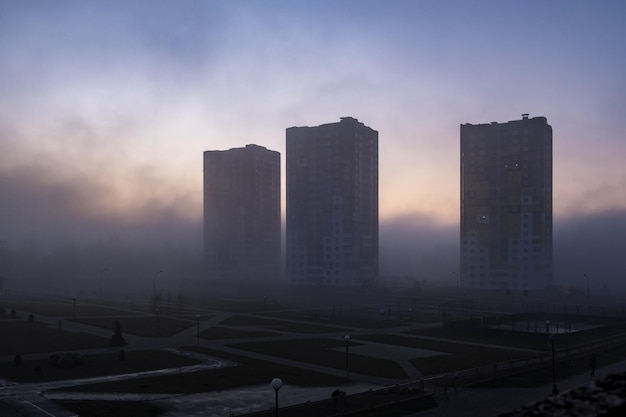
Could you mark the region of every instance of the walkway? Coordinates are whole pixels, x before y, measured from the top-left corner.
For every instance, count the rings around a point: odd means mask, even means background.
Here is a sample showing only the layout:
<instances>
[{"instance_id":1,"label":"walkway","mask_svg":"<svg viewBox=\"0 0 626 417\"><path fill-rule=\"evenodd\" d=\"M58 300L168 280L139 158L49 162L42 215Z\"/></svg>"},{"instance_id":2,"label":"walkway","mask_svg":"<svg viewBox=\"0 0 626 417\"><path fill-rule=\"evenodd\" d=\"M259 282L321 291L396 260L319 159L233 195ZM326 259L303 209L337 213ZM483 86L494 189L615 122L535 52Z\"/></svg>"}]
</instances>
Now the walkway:
<instances>
[{"instance_id":1,"label":"walkway","mask_svg":"<svg viewBox=\"0 0 626 417\"><path fill-rule=\"evenodd\" d=\"M450 390L447 395L437 394L438 407L406 417L495 417L502 413L515 411L523 406L545 399L551 392L553 385L549 384L533 388L468 388L460 389L456 392ZM556 381L561 394L574 388L588 384L593 381L589 374L584 374ZM610 374L626 372L626 360L599 368L596 372L595 380L604 378Z\"/></svg>"},{"instance_id":2,"label":"walkway","mask_svg":"<svg viewBox=\"0 0 626 417\"><path fill-rule=\"evenodd\" d=\"M208 417L223 417L268 409L274 405L274 392L268 384L252 387L180 396L144 396L142 400L153 401L167 410L163 417L197 416ZM544 398L550 391L550 386L529 389L471 388L437 395L438 408L415 414L423 417L456 416L460 417L495 416L501 412L514 410L525 404ZM115 394L86 394L49 392L42 397L41 393L50 389L115 378L121 379L137 376L132 375L105 377L86 380L61 381L39 384L22 384L0 387L0 400L7 401L14 408L18 405L19 415L31 417L70 417L74 414L60 408L46 399L65 398L115 399L129 398ZM199 339L200 346L294 366L307 370L343 377L345 371L232 348L225 345L235 342L309 338L311 334L306 334L283 331L281 335L258 338L214 341ZM197 328L195 320L189 320L192 324L189 328L171 337L151 338L123 334L130 346L124 348L130 350L165 348L195 344ZM411 357L409 348L364 341L358 348L371 350L367 355L397 358L400 365L412 379L418 379L422 376L408 361ZM280 402L283 406L329 398L334 388L300 388L287 384L280 390ZM61 319L63 330L89 333L109 338L112 330L92 326L57 317L47 317L39 315L36 319L56 327ZM396 384L397 381L368 375L359 375L351 373L351 377L360 383L340 387L349 394ZM235 313L212 313L214 317L200 322L200 332L217 324L232 315L242 315ZM558 382L562 392L588 382L589 378L583 376ZM603 376L609 372L626 371L626 362L598 369L598 375ZM380 333L381 329L360 329L350 331L354 340L358 340L359 335ZM314 336L338 338L343 336L342 330ZM0 416L11 415L6 404L2 405L0 401ZM49 352L28 356L29 358L47 357ZM0 361L11 361L12 357L2 357ZM407 331L410 327L402 327L397 330ZM100 350L90 350L83 353L89 354ZM119 348L105 348L106 352ZM297 322L312 324L305 321L291 320ZM454 343L459 341L439 339ZM482 345L492 347L500 347L496 345ZM417 323L414 328L423 327ZM411 355L415 356L414 348Z\"/></svg>"}]
</instances>

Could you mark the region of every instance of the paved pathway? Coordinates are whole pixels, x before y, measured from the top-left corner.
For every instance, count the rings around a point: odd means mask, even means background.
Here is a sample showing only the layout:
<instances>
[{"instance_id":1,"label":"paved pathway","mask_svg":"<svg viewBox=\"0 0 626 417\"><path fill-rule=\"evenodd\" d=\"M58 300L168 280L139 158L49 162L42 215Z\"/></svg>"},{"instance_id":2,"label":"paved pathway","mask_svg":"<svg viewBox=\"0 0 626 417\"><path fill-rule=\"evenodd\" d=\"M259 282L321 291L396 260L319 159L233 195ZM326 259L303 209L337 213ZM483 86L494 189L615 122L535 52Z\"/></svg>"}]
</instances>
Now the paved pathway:
<instances>
[{"instance_id":1,"label":"paved pathway","mask_svg":"<svg viewBox=\"0 0 626 417\"><path fill-rule=\"evenodd\" d=\"M267 385L183 396L163 396L141 397L153 401L168 410L163 417L195 416L210 417L225 416L261 410L273 407L274 391ZM528 389L464 389L437 396L439 408L415 414L421 417L457 416L461 417L494 416L501 412L514 410L524 404L541 399L550 391L550 386ZM258 338L213 341L196 338L196 318L188 320L192 323L189 328L171 337L152 338L123 334L129 345L126 350L154 349L193 345L198 341L201 346L255 358L273 361L307 370L343 377L346 371L241 350L226 346L229 342L238 342L306 338L311 338L311 334L306 334L283 331L281 335ZM8 410L18 410L15 415L31 417L69 417L73 414L56 406L45 398L70 398L86 394L60 393L40 395L45 391L53 388L76 385L88 381L55 381L54 383L38 384L21 384L0 388L0 411L0 416L13 417ZM418 379L422 374L407 362L410 358L405 347L359 341L361 348L380 352L368 355L399 358L398 362L412 379ZM286 384L280 391L281 405L287 405L328 398L334 388L300 388ZM63 330L89 333L109 338L113 331L57 317L48 317L37 315L37 320L56 326L61 320ZM398 381L366 375L351 374L352 379L360 382L340 388L350 393L392 385ZM200 332L217 324L232 315L243 315L238 313L211 313L213 317L200 321ZM558 383L562 391L587 382L588 378L578 377ZM381 329L353 329L349 332L355 341L359 335L380 333ZM598 369L598 376L610 370L626 369L626 361L608 368ZM325 334L316 334L315 337L343 337L343 330L339 330ZM118 347L83 351L86 354L103 351L117 351ZM23 355L29 358L48 357L49 352L36 355ZM104 394L93 394L88 398L111 398ZM0 361L10 361L13 357L0 357ZM427 327L415 323L414 328ZM106 378L122 378L131 376L105 377ZM502 348L496 345L484 345L489 347ZM406 331L408 326L396 329ZM436 339L451 342L455 341L444 339ZM302 321L290 320L297 324Z\"/></svg>"},{"instance_id":2,"label":"paved pathway","mask_svg":"<svg viewBox=\"0 0 626 417\"><path fill-rule=\"evenodd\" d=\"M134 394L124 395L103 393L99 394L45 392L53 389L91 383L123 379L138 376L138 374L124 375L28 384L13 384L0 380L0 416L53 417L74 417L74 414L55 405L49 399L138 399L154 401L168 410L166 417L193 416L226 416L232 413L239 414L266 409L274 405L274 392L268 384L252 387L190 395L154 395L138 396ZM264 338L236 339L215 341L196 338L197 331L196 320L188 320L194 324L185 330L171 337L152 338L136 336L125 333L124 337L128 343L124 350L161 349L171 350L170 346L188 346L197 343L201 346L264 360L270 360L284 364L341 377L345 376L345 371L266 355L227 347L227 343L252 341L301 338L310 338L311 334L293 333L283 331L281 335ZM335 388L305 388L286 385L281 390L281 404L285 406L328 398ZM69 318L37 315L37 321L57 327L60 321L63 331L88 333L108 338L112 335L112 330L73 321ZM365 391L392 384L396 381L367 375L351 374L352 379L364 382L340 387L346 392L353 393ZM212 318L200 321L200 332L217 324L232 315L241 315L236 313L212 313ZM117 352L118 347L80 350L84 354L111 352ZM51 352L23 355L23 359L48 358ZM13 356L0 357L0 362L8 362L13 360ZM328 335L342 338L343 332L339 330ZM161 374L168 370L159 370L142 374ZM22 317L27 317L27 312L17 312ZM223 361L219 366L230 365ZM325 336L316 333L315 337ZM179 372L180 368L171 371ZM191 370L195 367L186 367Z\"/></svg>"},{"instance_id":3,"label":"paved pathway","mask_svg":"<svg viewBox=\"0 0 626 417\"><path fill-rule=\"evenodd\" d=\"M552 383L538 387L528 388L467 388L461 389L456 392L450 391L447 395L437 394L438 407L408 416L406 417L495 417L502 413L514 411L522 407L544 399L551 393ZM557 386L562 394L576 387L589 384L593 380L588 374L584 374L557 381ZM601 379L612 373L626 372L626 360L597 369L595 379Z\"/></svg>"}]
</instances>

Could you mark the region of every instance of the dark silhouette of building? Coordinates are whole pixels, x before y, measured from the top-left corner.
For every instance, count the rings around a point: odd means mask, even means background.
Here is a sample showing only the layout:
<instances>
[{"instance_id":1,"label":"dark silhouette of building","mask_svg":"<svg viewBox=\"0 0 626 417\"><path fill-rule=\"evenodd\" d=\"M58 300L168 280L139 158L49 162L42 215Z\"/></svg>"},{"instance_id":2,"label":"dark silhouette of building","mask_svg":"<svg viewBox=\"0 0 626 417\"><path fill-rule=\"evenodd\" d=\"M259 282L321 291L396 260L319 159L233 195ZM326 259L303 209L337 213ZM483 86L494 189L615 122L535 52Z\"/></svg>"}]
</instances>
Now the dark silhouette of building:
<instances>
[{"instance_id":1,"label":"dark silhouette of building","mask_svg":"<svg viewBox=\"0 0 626 417\"><path fill-rule=\"evenodd\" d=\"M461 203L460 212L461 282L463 287L473 289L498 289L510 293L517 290L523 293L531 289L544 289L552 280L552 129L545 117L529 117L524 113L522 120L478 125L464 124L460 125Z\"/></svg>"},{"instance_id":2,"label":"dark silhouette of building","mask_svg":"<svg viewBox=\"0 0 626 417\"><path fill-rule=\"evenodd\" d=\"M286 130L286 179L287 183L286 220L286 267L289 278L293 283L335 285L358 285L372 282L377 278L379 265L378 200L378 133L352 117L343 117L340 122L326 124L315 127L291 127Z\"/></svg>"},{"instance_id":3,"label":"dark silhouette of building","mask_svg":"<svg viewBox=\"0 0 626 417\"><path fill-rule=\"evenodd\" d=\"M280 153L256 145L246 145L246 148L236 148L224 151L204 151L204 256L209 276L218 279L279 279L281 272L280 161Z\"/></svg>"}]
</instances>

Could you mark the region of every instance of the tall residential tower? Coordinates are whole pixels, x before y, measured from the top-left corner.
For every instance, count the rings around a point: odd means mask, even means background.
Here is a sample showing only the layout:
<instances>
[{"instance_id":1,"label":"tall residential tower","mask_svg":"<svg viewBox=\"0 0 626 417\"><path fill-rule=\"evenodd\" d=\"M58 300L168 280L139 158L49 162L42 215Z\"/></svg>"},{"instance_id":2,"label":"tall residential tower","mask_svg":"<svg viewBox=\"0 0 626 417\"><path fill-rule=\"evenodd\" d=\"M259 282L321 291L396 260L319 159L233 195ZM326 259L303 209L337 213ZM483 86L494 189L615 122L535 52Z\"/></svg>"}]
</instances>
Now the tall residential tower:
<instances>
[{"instance_id":1,"label":"tall residential tower","mask_svg":"<svg viewBox=\"0 0 626 417\"><path fill-rule=\"evenodd\" d=\"M204 151L204 256L208 271L209 277L219 279L279 279L281 272L280 264L281 256L280 178L280 153L256 145L248 145L244 148L236 148L224 151Z\"/></svg>"},{"instance_id":2,"label":"tall residential tower","mask_svg":"<svg viewBox=\"0 0 626 417\"><path fill-rule=\"evenodd\" d=\"M529 117L524 113L522 119L508 122L473 125L465 124L460 125L461 203L460 225L461 255L461 283L464 288L512 291L519 290L543 289L552 282L552 130L545 117Z\"/></svg>"},{"instance_id":3,"label":"tall residential tower","mask_svg":"<svg viewBox=\"0 0 626 417\"><path fill-rule=\"evenodd\" d=\"M379 238L378 229L378 133L352 117L344 117L337 123L331 123L313 127L291 127L286 130L286 179L287 183L286 212L286 259L287 273L291 282L301 284L339 285L360 285L369 283L377 279L379 262L378 253Z\"/></svg>"}]
</instances>

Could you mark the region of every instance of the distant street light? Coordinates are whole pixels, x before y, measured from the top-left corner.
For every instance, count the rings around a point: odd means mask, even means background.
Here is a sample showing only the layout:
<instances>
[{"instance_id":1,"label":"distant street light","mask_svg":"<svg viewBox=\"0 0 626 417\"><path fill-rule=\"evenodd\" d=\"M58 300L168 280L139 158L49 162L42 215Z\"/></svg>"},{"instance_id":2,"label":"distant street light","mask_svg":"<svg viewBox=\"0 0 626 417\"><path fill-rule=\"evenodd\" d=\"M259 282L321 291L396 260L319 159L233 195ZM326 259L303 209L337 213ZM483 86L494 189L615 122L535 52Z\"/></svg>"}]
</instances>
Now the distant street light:
<instances>
[{"instance_id":1,"label":"distant street light","mask_svg":"<svg viewBox=\"0 0 626 417\"><path fill-rule=\"evenodd\" d=\"M346 380L348 380L350 379L349 374L349 348L350 336L346 334L344 337L344 341L346 342Z\"/></svg>"},{"instance_id":2,"label":"distant street light","mask_svg":"<svg viewBox=\"0 0 626 417\"><path fill-rule=\"evenodd\" d=\"M102 283L103 273L108 271L108 268L105 267L103 270L101 270L99 278L99 296L101 300L102 298Z\"/></svg>"},{"instance_id":3,"label":"distant street light","mask_svg":"<svg viewBox=\"0 0 626 417\"><path fill-rule=\"evenodd\" d=\"M585 275L584 273L584 278L586 279L587 293L587 298L588 314L591 315L590 296L590 287L589 278L586 273Z\"/></svg>"},{"instance_id":4,"label":"distant street light","mask_svg":"<svg viewBox=\"0 0 626 417\"><path fill-rule=\"evenodd\" d=\"M278 392L282 386L283 384L282 380L279 378L276 378L272 379L271 384L272 387L275 391L275 417L278 417Z\"/></svg>"},{"instance_id":5,"label":"distant street light","mask_svg":"<svg viewBox=\"0 0 626 417\"><path fill-rule=\"evenodd\" d=\"M453 271L452 273L456 278L456 295L459 299L460 281L459 277L457 273Z\"/></svg>"},{"instance_id":6,"label":"distant street light","mask_svg":"<svg viewBox=\"0 0 626 417\"><path fill-rule=\"evenodd\" d=\"M546 333L549 334L550 334L550 320L546 320Z\"/></svg>"},{"instance_id":7,"label":"distant street light","mask_svg":"<svg viewBox=\"0 0 626 417\"><path fill-rule=\"evenodd\" d=\"M199 347L199 331L200 319L200 315L198 314L196 315L197 325L197 344Z\"/></svg>"},{"instance_id":8,"label":"distant street light","mask_svg":"<svg viewBox=\"0 0 626 417\"><path fill-rule=\"evenodd\" d=\"M551 344L552 362L552 371L553 387L552 394L555 395L559 393L556 383L556 378L555 357L555 337L552 335L549 336Z\"/></svg>"},{"instance_id":9,"label":"distant street light","mask_svg":"<svg viewBox=\"0 0 626 417\"><path fill-rule=\"evenodd\" d=\"M153 274L153 296L156 297L156 276L164 271L162 270L160 270Z\"/></svg>"}]
</instances>

